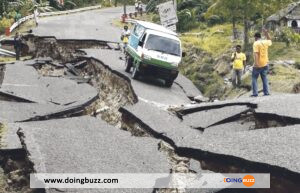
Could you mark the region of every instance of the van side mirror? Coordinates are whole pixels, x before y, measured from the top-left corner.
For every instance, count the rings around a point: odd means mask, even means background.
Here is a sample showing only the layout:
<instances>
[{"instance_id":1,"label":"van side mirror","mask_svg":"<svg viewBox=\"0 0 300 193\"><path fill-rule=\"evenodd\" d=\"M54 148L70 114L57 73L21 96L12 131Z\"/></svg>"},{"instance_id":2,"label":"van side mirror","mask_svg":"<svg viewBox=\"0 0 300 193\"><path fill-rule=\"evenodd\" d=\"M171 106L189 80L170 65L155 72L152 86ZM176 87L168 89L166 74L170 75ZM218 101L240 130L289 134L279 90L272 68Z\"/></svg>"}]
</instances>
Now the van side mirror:
<instances>
[{"instance_id":1,"label":"van side mirror","mask_svg":"<svg viewBox=\"0 0 300 193\"><path fill-rule=\"evenodd\" d=\"M182 57L186 57L186 52L182 52Z\"/></svg>"}]
</instances>

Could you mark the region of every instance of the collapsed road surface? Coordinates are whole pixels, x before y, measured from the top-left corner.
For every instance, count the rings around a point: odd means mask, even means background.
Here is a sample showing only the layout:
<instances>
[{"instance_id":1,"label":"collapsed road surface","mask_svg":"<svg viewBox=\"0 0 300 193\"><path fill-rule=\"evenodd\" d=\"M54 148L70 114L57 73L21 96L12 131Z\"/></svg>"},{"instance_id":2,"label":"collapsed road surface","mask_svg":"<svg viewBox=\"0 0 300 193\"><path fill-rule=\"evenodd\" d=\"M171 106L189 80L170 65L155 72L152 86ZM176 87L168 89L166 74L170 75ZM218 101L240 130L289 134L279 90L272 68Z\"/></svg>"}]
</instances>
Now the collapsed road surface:
<instances>
[{"instance_id":1,"label":"collapsed road surface","mask_svg":"<svg viewBox=\"0 0 300 193\"><path fill-rule=\"evenodd\" d=\"M34 30L34 34L26 36L28 53L32 55L33 59L0 66L0 103L1 161L5 182L5 192L74 192L74 190L62 189L29 190L28 173L154 173L185 172L202 173L207 172L238 173L271 173L271 189L254 189L249 192L291 193L299 192L300 162L300 141L300 99L299 95L284 95L255 98L242 98L230 101L194 104L193 98L201 94L189 80L180 75L171 88L166 88L158 81L150 79L131 80L129 73L125 74L123 56L116 43L120 30L111 24L112 19L119 16L122 8L111 8L70 15L41 19L39 27ZM153 192L153 189L95 190L88 192ZM194 192L248 192L243 190L228 189L222 190L193 190L187 189L179 191ZM76 190L76 192L86 192L86 190ZM157 190L163 192L167 190Z\"/></svg>"}]
</instances>

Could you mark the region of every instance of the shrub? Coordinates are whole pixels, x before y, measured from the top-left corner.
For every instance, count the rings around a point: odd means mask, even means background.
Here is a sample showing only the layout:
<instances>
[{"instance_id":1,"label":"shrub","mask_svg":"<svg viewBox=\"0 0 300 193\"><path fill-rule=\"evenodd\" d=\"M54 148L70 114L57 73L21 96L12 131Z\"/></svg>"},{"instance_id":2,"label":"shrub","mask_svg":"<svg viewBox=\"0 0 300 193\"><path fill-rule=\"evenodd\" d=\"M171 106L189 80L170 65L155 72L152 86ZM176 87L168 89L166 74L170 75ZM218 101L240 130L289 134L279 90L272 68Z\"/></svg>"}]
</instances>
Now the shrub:
<instances>
[{"instance_id":1,"label":"shrub","mask_svg":"<svg viewBox=\"0 0 300 193\"><path fill-rule=\"evenodd\" d=\"M295 68L296 68L300 70L300 61L298 61L294 64Z\"/></svg>"},{"instance_id":2,"label":"shrub","mask_svg":"<svg viewBox=\"0 0 300 193\"><path fill-rule=\"evenodd\" d=\"M213 15L209 17L207 21L208 25L212 26L218 24L220 24L222 21L221 17L217 15Z\"/></svg>"},{"instance_id":3,"label":"shrub","mask_svg":"<svg viewBox=\"0 0 300 193\"><path fill-rule=\"evenodd\" d=\"M193 11L186 9L183 10L178 12L178 20L179 20L177 24L178 31L181 32L187 31L197 27L199 24L196 19L195 14Z\"/></svg>"},{"instance_id":4,"label":"shrub","mask_svg":"<svg viewBox=\"0 0 300 193\"><path fill-rule=\"evenodd\" d=\"M287 47L289 47L291 45L299 46L300 42L300 34L296 33L292 28L285 28L281 30L279 37L279 41L285 42Z\"/></svg>"},{"instance_id":5,"label":"shrub","mask_svg":"<svg viewBox=\"0 0 300 193\"><path fill-rule=\"evenodd\" d=\"M160 23L160 16L156 14L154 16L153 14L152 21L155 23Z\"/></svg>"}]
</instances>

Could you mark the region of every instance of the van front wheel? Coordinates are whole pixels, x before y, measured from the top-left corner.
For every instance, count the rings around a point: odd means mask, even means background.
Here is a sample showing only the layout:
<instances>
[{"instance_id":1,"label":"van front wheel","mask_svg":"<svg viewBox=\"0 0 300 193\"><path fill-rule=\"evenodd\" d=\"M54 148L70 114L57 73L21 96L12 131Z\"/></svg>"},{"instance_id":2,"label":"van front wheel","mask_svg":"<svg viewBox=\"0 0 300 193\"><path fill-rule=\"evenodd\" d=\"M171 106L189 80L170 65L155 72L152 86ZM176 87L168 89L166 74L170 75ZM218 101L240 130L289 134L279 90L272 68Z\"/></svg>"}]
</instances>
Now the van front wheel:
<instances>
[{"instance_id":1,"label":"van front wheel","mask_svg":"<svg viewBox=\"0 0 300 193\"><path fill-rule=\"evenodd\" d=\"M169 79L165 80L165 86L167 87L171 87L173 84L174 80L172 79Z\"/></svg>"},{"instance_id":2,"label":"van front wheel","mask_svg":"<svg viewBox=\"0 0 300 193\"><path fill-rule=\"evenodd\" d=\"M133 68L132 77L133 79L137 79L139 75L138 68L139 67L135 66Z\"/></svg>"}]
</instances>

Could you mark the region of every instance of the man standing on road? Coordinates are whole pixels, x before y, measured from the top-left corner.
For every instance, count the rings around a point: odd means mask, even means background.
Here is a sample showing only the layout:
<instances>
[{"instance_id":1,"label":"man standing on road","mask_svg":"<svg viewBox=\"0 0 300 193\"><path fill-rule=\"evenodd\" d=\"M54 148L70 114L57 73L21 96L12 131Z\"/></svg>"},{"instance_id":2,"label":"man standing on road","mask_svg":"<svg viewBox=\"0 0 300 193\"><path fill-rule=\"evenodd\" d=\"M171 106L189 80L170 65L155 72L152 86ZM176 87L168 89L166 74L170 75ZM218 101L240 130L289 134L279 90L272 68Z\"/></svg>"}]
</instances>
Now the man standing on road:
<instances>
[{"instance_id":1,"label":"man standing on road","mask_svg":"<svg viewBox=\"0 0 300 193\"><path fill-rule=\"evenodd\" d=\"M270 95L268 82L267 75L269 68L268 64L269 60L268 55L268 47L272 45L271 37L270 36L267 30L263 29L263 32L267 40L263 40L261 39L261 35L260 33L256 33L254 37L255 37L255 41L253 45L254 60L254 64L252 74L252 86L253 92L252 97L258 97L257 79L260 74L263 84L263 88L264 96Z\"/></svg>"},{"instance_id":2,"label":"man standing on road","mask_svg":"<svg viewBox=\"0 0 300 193\"><path fill-rule=\"evenodd\" d=\"M129 30L127 25L125 25L121 35L121 39L123 43L123 44L124 52L128 44L130 34L130 30Z\"/></svg>"},{"instance_id":3,"label":"man standing on road","mask_svg":"<svg viewBox=\"0 0 300 193\"><path fill-rule=\"evenodd\" d=\"M16 60L20 60L20 57L22 45L22 38L19 33L18 31L15 35L14 40L14 47L16 56Z\"/></svg>"},{"instance_id":4,"label":"man standing on road","mask_svg":"<svg viewBox=\"0 0 300 193\"><path fill-rule=\"evenodd\" d=\"M239 88L241 85L241 79L246 62L246 56L245 54L241 52L241 45L237 45L236 48L236 52L233 53L231 59L233 63L233 70L232 79L232 83L234 87L238 86Z\"/></svg>"}]
</instances>

